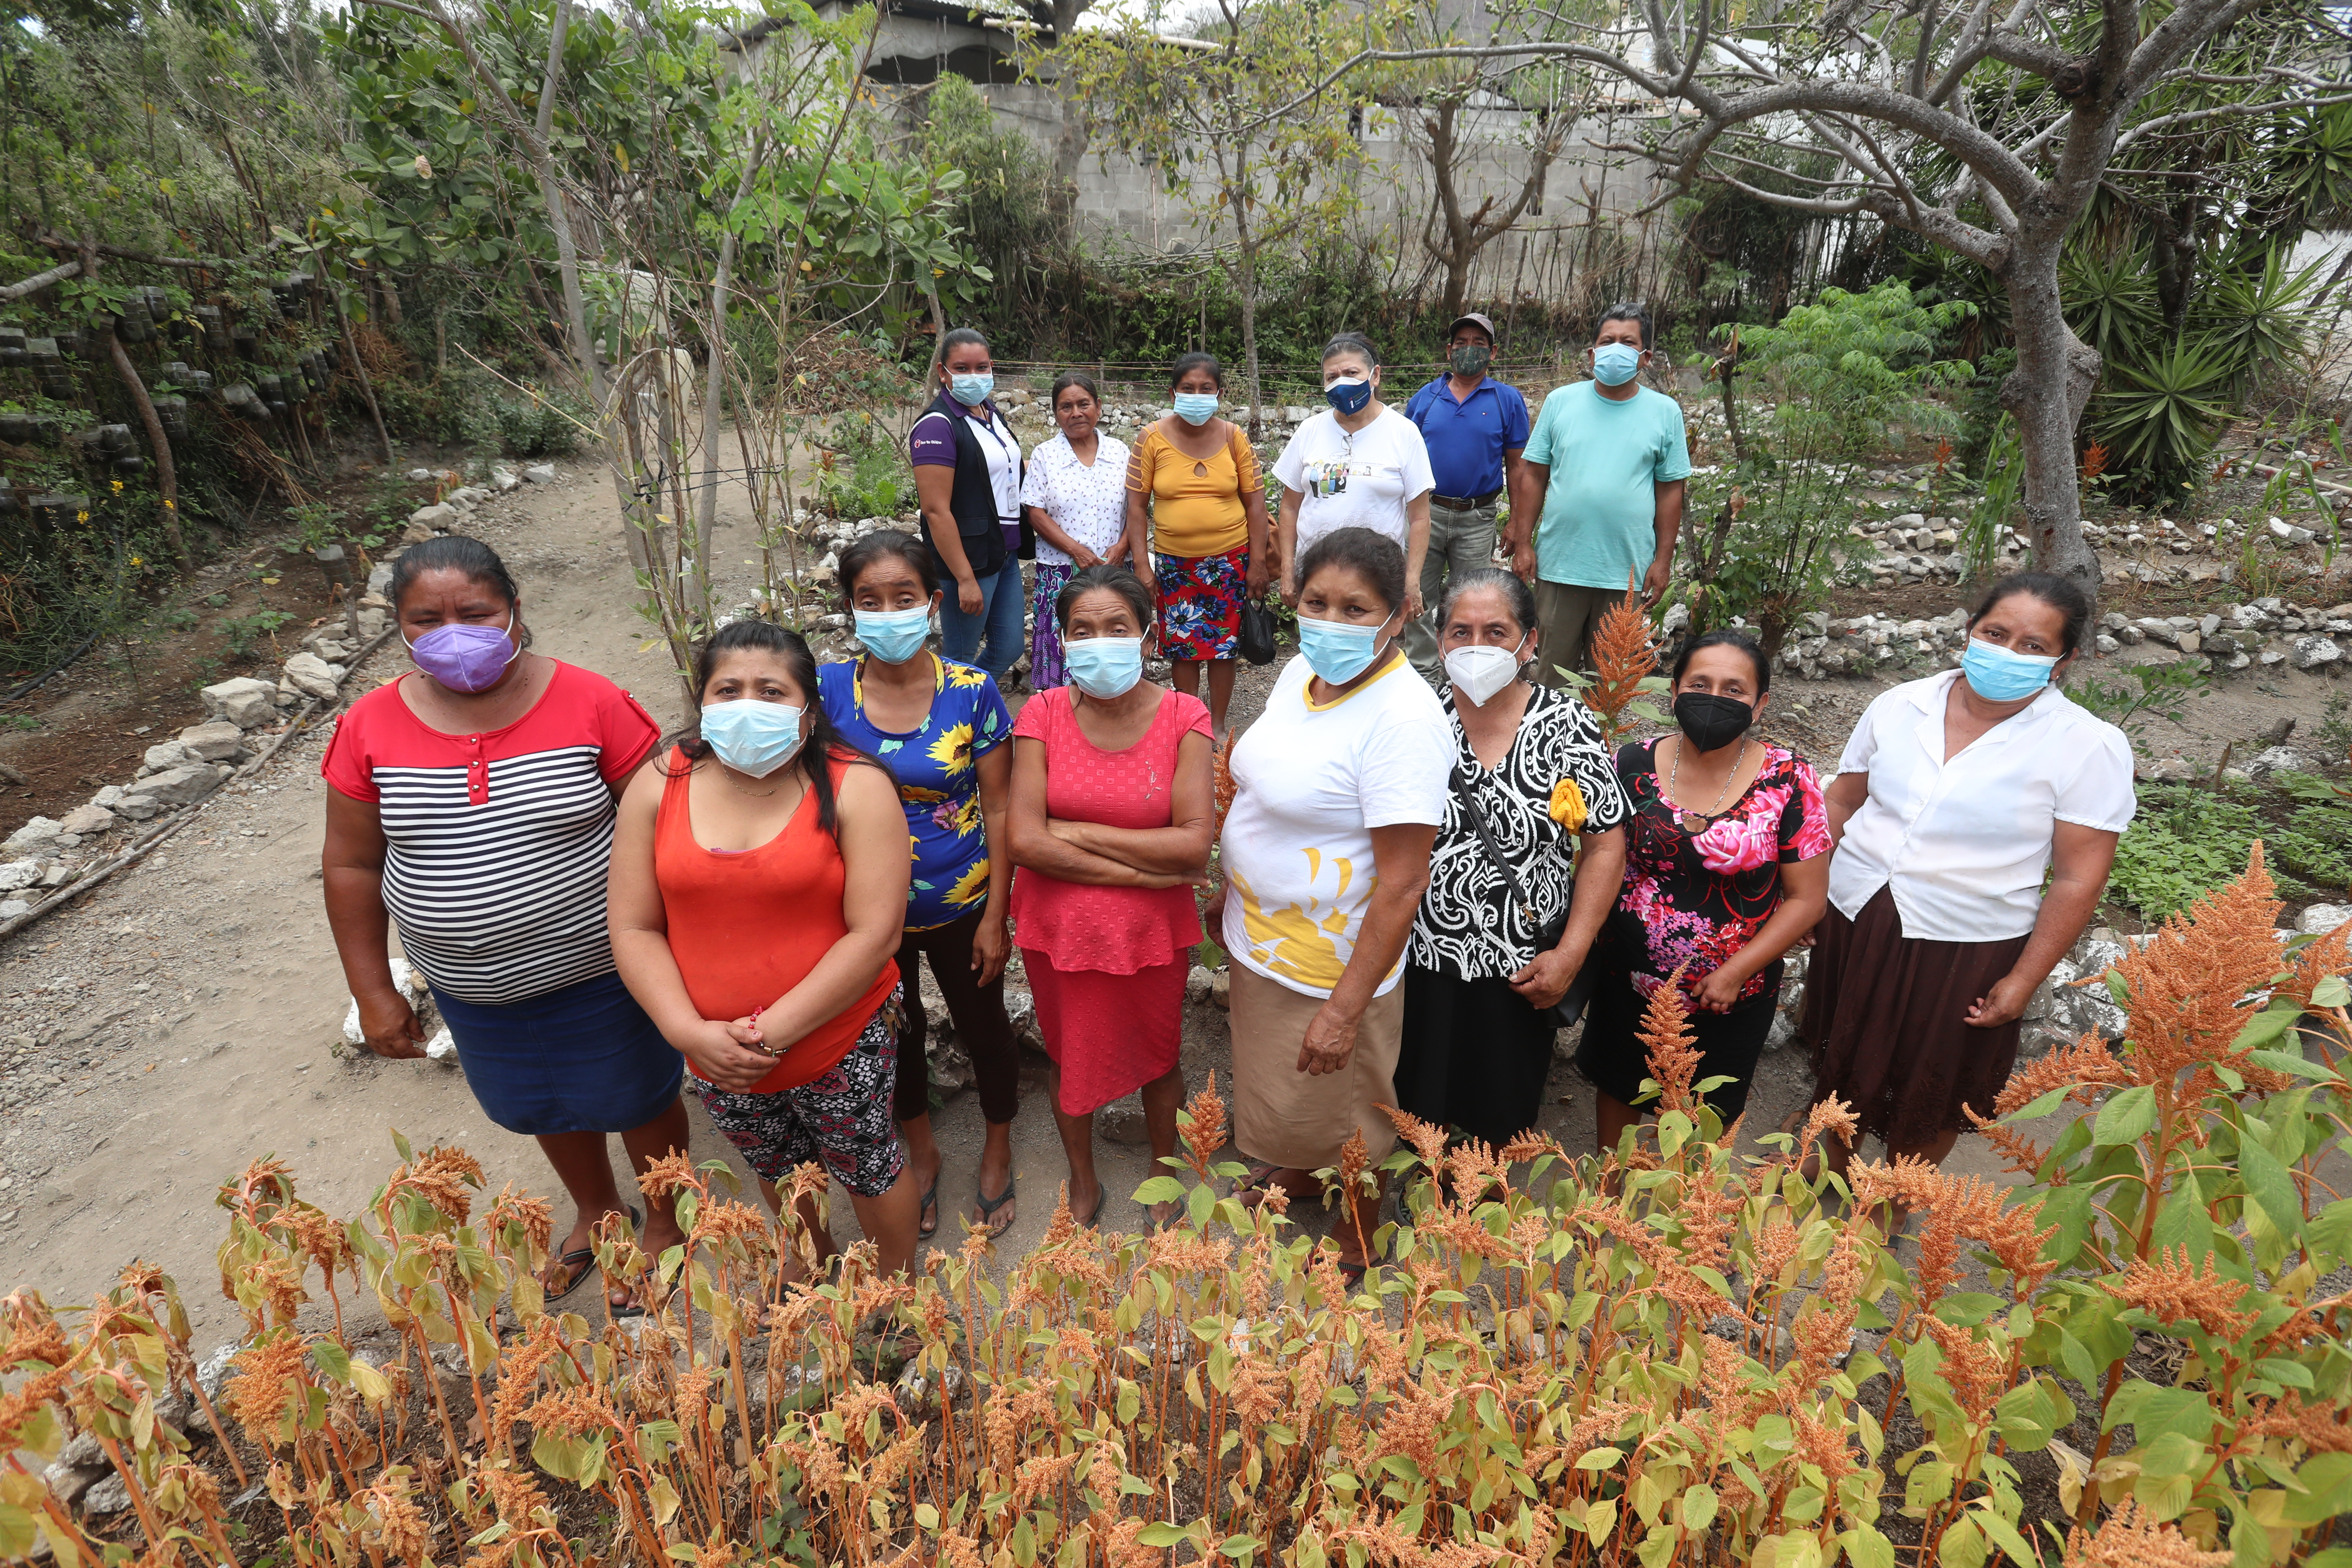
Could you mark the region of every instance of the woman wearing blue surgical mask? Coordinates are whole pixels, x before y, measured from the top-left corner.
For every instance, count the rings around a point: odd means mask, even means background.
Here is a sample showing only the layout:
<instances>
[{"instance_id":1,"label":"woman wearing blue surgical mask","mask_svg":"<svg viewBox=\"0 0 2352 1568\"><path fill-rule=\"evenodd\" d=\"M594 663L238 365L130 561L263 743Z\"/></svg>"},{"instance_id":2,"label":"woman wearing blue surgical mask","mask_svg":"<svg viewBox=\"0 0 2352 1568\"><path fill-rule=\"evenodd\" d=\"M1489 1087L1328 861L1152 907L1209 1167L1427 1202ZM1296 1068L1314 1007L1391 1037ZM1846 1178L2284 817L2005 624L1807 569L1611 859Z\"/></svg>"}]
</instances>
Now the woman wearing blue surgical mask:
<instances>
[{"instance_id":1,"label":"woman wearing blue surgical mask","mask_svg":"<svg viewBox=\"0 0 2352 1568\"><path fill-rule=\"evenodd\" d=\"M1295 1198L1319 1191L1311 1173L1339 1163L1341 1150L1358 1135L1375 1167L1397 1141L1384 1108L1395 1105L1405 947L1428 879L1432 846L1445 815L1455 743L1443 707L1401 651L1408 584L1402 549L1369 529L1345 528L1317 540L1297 566L1301 655L1283 669L1261 715L1232 745L1233 801L1222 829L1221 866L1226 881L1207 910L1230 956L1234 1142L1253 1163L1245 1199L1278 1185ZM1343 1269L1360 1274L1376 1219L1377 1187L1351 1193L1331 1228Z\"/></svg>"},{"instance_id":2,"label":"woman wearing blue surgical mask","mask_svg":"<svg viewBox=\"0 0 2352 1568\"><path fill-rule=\"evenodd\" d=\"M838 572L864 655L853 662L827 663L818 672L819 701L845 738L880 759L899 784L914 858L898 954L908 1022L898 1062L897 1113L922 1194L922 1236L932 1236L940 1225L938 1192L944 1158L930 1124L927 1020L919 992L919 965L927 960L961 1044L971 1058L987 1131L975 1181L974 1219L997 1235L1014 1219L1011 1125L1019 1106L1019 1053L1003 998L1012 862L1003 853L1012 767L1012 720L993 681L984 671L930 653L926 643L931 614L943 603L936 565L924 542L898 530L878 530L864 535L841 554Z\"/></svg>"},{"instance_id":3,"label":"woman wearing blue surgical mask","mask_svg":"<svg viewBox=\"0 0 2352 1568\"><path fill-rule=\"evenodd\" d=\"M895 962L908 862L904 824L888 773L838 735L815 700L815 664L799 635L760 619L724 626L697 654L698 724L637 772L622 801L606 899L614 952L628 988L684 1058L712 1121L751 1164L772 1207L795 1167L818 1161L844 1185L885 1276L906 1269L915 1248L919 1194L891 1115L899 1023ZM836 1251L813 1194L794 1215L821 1260Z\"/></svg>"},{"instance_id":4,"label":"woman wearing blue surgical mask","mask_svg":"<svg viewBox=\"0 0 2352 1568\"><path fill-rule=\"evenodd\" d=\"M1160 654L1171 661L1172 686L1179 691L1200 697L1206 670L1206 700L1218 745L1226 741L1243 604L1263 596L1272 578L1272 535L1256 455L1244 429L1218 415L1223 388L1220 363L1207 353L1191 352L1176 357L1169 378L1172 411L1143 430L1136 444L1126 479L1129 539L1134 563L1156 595Z\"/></svg>"},{"instance_id":5,"label":"woman wearing blue surgical mask","mask_svg":"<svg viewBox=\"0 0 2352 1568\"><path fill-rule=\"evenodd\" d=\"M959 327L940 338L934 401L909 430L909 458L915 476L924 539L938 559L948 587L940 607L943 650L949 658L976 666L1002 683L1024 651L1024 598L1020 561L1034 549L1020 501L1024 468L1018 441L993 401L995 381L988 342L978 331Z\"/></svg>"},{"instance_id":6,"label":"woman wearing blue surgical mask","mask_svg":"<svg viewBox=\"0 0 2352 1568\"><path fill-rule=\"evenodd\" d=\"M1301 423L1272 468L1283 488L1277 521L1277 549L1285 566L1281 592L1294 608L1301 584L1295 565L1318 538L1341 528L1366 527L1393 541L1404 554L1407 572L1405 615L1410 621L1422 615L1418 586L1428 542L1433 475L1420 426L1379 398L1382 370L1372 344L1360 333L1345 332L1327 344L1320 362L1328 407Z\"/></svg>"},{"instance_id":7,"label":"woman wearing blue surgical mask","mask_svg":"<svg viewBox=\"0 0 2352 1568\"><path fill-rule=\"evenodd\" d=\"M1053 385L1053 412L1059 432L1032 451L1021 493L1024 513L1036 538L1036 556L1032 591L1029 687L1039 693L1066 683L1061 643L1053 608L1062 588L1076 572L1099 563L1122 564L1130 552L1126 483L1130 453L1125 444L1097 431L1103 406L1092 378L1074 371L1061 375Z\"/></svg>"},{"instance_id":8,"label":"woman wearing blue surgical mask","mask_svg":"<svg viewBox=\"0 0 2352 1568\"><path fill-rule=\"evenodd\" d=\"M1045 1045L1055 1066L1050 1092L1069 1168L1068 1209L1084 1225L1096 1223L1106 1194L1093 1160L1093 1113L1139 1089L1154 1159L1173 1155L1184 1083L1180 1066L1183 1000L1192 949L1202 933L1192 888L1202 881L1213 833L1209 712L1196 698L1144 681L1141 655L1151 616L1142 584L1119 568L1099 564L1079 571L1062 589L1052 610L1064 637L1070 682L1031 700L1017 721L1010 837L1015 922Z\"/></svg>"},{"instance_id":9,"label":"woman wearing blue surgical mask","mask_svg":"<svg viewBox=\"0 0 2352 1568\"><path fill-rule=\"evenodd\" d=\"M2030 998L2089 924L2135 804L2130 745L2120 731L2071 702L2053 682L2077 657L2091 609L2080 588L2055 574L2019 574L1995 584L1973 615L1961 668L1882 692L1857 724L1824 799L1834 848L1829 873L1829 903L1810 969L1803 1035L1813 1050L1816 1101L1836 1097L1852 1106L1863 1135L1882 1139L1890 1153L1942 1162L1974 1116L1990 1119L2019 1051L2020 1021ZM1831 1167L1843 1171L1853 1148L1832 1135L1824 1145Z\"/></svg>"}]
</instances>

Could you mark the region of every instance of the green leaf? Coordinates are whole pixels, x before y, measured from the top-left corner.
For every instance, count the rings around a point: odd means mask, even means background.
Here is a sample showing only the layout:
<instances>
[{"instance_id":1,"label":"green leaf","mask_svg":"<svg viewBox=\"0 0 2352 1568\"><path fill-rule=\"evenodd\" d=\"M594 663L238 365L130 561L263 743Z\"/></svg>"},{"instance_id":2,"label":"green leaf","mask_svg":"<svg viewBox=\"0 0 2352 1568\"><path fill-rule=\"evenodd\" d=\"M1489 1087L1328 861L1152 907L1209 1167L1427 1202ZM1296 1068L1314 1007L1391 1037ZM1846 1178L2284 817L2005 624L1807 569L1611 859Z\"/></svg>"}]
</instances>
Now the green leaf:
<instances>
[{"instance_id":1,"label":"green leaf","mask_svg":"<svg viewBox=\"0 0 2352 1568\"><path fill-rule=\"evenodd\" d=\"M2136 1142L2154 1126L2157 1107L2153 1089L2147 1085L2134 1085L2118 1093L2102 1106L2094 1127L2094 1143L2099 1146L2116 1146Z\"/></svg>"},{"instance_id":2,"label":"green leaf","mask_svg":"<svg viewBox=\"0 0 2352 1568\"><path fill-rule=\"evenodd\" d=\"M1145 1526L1138 1537L1139 1543L1147 1547L1157 1549L1171 1548L1190 1539L1190 1531L1184 1527L1165 1521L1156 1521Z\"/></svg>"},{"instance_id":3,"label":"green leaf","mask_svg":"<svg viewBox=\"0 0 2352 1568\"><path fill-rule=\"evenodd\" d=\"M2006 1124L2037 1120L2056 1110L2074 1086L2061 1086L2043 1094L2026 1106L2000 1120Z\"/></svg>"},{"instance_id":4,"label":"green leaf","mask_svg":"<svg viewBox=\"0 0 2352 1568\"><path fill-rule=\"evenodd\" d=\"M2282 997L2262 1011L2253 1015L2233 1039L2231 1048L2231 1054L2239 1054L2268 1044L2284 1032L2300 1014L2301 1005L2291 999Z\"/></svg>"},{"instance_id":5,"label":"green leaf","mask_svg":"<svg viewBox=\"0 0 2352 1568\"><path fill-rule=\"evenodd\" d=\"M2311 998L2312 1005L2316 1007L2338 1008L2352 1005L2352 981L2340 974L2323 977L2314 988Z\"/></svg>"},{"instance_id":6,"label":"green leaf","mask_svg":"<svg viewBox=\"0 0 2352 1568\"><path fill-rule=\"evenodd\" d=\"M2285 1165L2256 1139L2242 1139L2238 1170L2249 1192L2284 1237L2291 1239L2301 1233L2305 1217L2295 1184Z\"/></svg>"},{"instance_id":7,"label":"green leaf","mask_svg":"<svg viewBox=\"0 0 2352 1568\"><path fill-rule=\"evenodd\" d=\"M2300 1056L2279 1050L2255 1049L2246 1054L2248 1061L2273 1070L2325 1082L2339 1081L2340 1076L2336 1070L2325 1065L2311 1062Z\"/></svg>"},{"instance_id":8,"label":"green leaf","mask_svg":"<svg viewBox=\"0 0 2352 1568\"><path fill-rule=\"evenodd\" d=\"M2006 1305L2004 1298L1983 1292L1955 1292L1937 1302L1934 1313L1940 1321L1956 1327L1972 1327L1981 1323Z\"/></svg>"},{"instance_id":9,"label":"green leaf","mask_svg":"<svg viewBox=\"0 0 2352 1568\"><path fill-rule=\"evenodd\" d=\"M350 1382L351 1358L348 1351L341 1343L330 1340L319 1340L310 1343L310 1352L323 1372L339 1383Z\"/></svg>"},{"instance_id":10,"label":"green leaf","mask_svg":"<svg viewBox=\"0 0 2352 1568\"><path fill-rule=\"evenodd\" d=\"M2295 1480L2305 1490L2286 1494L2283 1516L2288 1523L2305 1526L2325 1522L2341 1514L2352 1512L2352 1453L2326 1453L2308 1458L2295 1473Z\"/></svg>"},{"instance_id":11,"label":"green leaf","mask_svg":"<svg viewBox=\"0 0 2352 1568\"><path fill-rule=\"evenodd\" d=\"M1148 1179L1139 1185L1133 1194L1134 1201L1148 1206L1162 1203L1181 1202L1185 1196L1184 1184L1173 1175L1160 1174Z\"/></svg>"}]
</instances>

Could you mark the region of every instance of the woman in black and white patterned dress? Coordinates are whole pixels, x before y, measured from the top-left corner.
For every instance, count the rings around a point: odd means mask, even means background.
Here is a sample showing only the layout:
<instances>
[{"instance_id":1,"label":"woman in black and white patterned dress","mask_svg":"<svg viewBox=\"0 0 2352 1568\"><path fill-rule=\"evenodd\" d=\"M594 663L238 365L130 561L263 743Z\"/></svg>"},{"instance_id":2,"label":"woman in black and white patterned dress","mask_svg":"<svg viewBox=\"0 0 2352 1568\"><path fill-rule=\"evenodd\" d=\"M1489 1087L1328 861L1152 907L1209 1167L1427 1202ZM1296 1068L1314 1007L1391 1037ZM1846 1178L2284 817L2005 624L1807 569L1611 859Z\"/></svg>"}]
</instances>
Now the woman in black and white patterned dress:
<instances>
[{"instance_id":1,"label":"woman in black and white patterned dress","mask_svg":"<svg viewBox=\"0 0 2352 1568\"><path fill-rule=\"evenodd\" d=\"M1511 573L1489 567L1456 576L1436 618L1456 755L1446 815L1431 858L1430 882L1409 941L1402 1049L1394 1079L1402 1110L1498 1147L1537 1124L1556 1032L1547 1011L1567 992L1618 892L1624 859L1625 803L1593 715L1579 700L1529 682L1524 672L1536 657L1537 616L1529 588ZM1464 808L1466 793L1533 907L1525 910ZM1538 935L1568 912L1558 945L1538 952Z\"/></svg>"}]
</instances>

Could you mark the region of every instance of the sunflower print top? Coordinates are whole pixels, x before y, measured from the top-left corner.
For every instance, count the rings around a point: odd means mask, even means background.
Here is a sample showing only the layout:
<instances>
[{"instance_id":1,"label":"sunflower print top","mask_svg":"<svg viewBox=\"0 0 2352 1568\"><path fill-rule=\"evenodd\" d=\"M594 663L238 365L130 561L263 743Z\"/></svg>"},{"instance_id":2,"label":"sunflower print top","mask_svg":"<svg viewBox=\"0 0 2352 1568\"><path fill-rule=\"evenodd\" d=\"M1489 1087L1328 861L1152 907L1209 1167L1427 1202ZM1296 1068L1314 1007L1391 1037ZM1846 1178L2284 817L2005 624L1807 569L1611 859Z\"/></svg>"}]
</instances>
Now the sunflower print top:
<instances>
[{"instance_id":1,"label":"sunflower print top","mask_svg":"<svg viewBox=\"0 0 2352 1568\"><path fill-rule=\"evenodd\" d=\"M991 676L978 668L926 653L934 667L935 696L922 725L909 733L880 730L867 720L863 697L864 659L819 666L819 698L827 716L847 742L877 756L890 769L900 788L910 832L912 867L905 929L916 932L946 925L981 907L986 900L991 868L979 792L978 758L1012 741L1012 718Z\"/></svg>"}]
</instances>

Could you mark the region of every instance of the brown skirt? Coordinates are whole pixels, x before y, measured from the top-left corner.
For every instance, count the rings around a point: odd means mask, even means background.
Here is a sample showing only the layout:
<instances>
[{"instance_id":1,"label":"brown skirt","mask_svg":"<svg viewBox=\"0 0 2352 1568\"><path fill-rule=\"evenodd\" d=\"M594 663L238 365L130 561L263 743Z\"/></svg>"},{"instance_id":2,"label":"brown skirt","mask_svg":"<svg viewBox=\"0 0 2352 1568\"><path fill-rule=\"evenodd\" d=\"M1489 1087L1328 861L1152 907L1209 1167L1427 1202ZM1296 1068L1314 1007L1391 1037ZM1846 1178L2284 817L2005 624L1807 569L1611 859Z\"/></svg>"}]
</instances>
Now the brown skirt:
<instances>
[{"instance_id":1,"label":"brown skirt","mask_svg":"<svg viewBox=\"0 0 2352 1568\"><path fill-rule=\"evenodd\" d=\"M1834 1097L1852 1104L1864 1134L1880 1139L1891 1148L1917 1148L1946 1131L1971 1130L1964 1106L1988 1118L2016 1062L2021 1029L2019 1021L1988 1030L1965 1024L1968 1010L2012 968L2028 938L1962 942L1906 939L1891 888L1883 888L1852 921L1832 905L1817 929L1801 1032L1812 1053L1816 1102Z\"/></svg>"},{"instance_id":2,"label":"brown skirt","mask_svg":"<svg viewBox=\"0 0 2352 1568\"><path fill-rule=\"evenodd\" d=\"M1349 1135L1360 1132L1372 1164L1385 1158L1398 1142L1394 1124L1380 1107L1396 1105L1394 1073L1401 1045L1405 988L1402 982L1369 1004L1358 1027L1356 1047L1346 1068L1317 1077L1300 1071L1297 1062L1307 1030L1327 999L1291 989L1235 962L1231 965L1230 1017L1233 1056L1234 1143L1247 1158L1280 1167L1314 1171L1337 1165Z\"/></svg>"}]
</instances>

